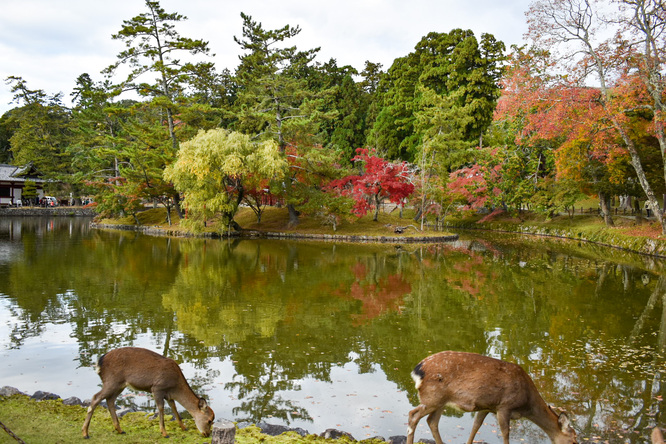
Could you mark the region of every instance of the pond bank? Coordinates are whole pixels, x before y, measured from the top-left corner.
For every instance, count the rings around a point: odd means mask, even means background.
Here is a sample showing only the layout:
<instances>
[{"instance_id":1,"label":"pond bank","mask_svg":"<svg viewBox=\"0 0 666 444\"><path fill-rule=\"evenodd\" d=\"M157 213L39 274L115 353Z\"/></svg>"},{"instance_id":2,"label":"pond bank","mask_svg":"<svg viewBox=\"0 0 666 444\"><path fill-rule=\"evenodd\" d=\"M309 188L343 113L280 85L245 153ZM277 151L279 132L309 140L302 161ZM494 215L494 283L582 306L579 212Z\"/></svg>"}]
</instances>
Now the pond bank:
<instances>
[{"instance_id":1,"label":"pond bank","mask_svg":"<svg viewBox=\"0 0 666 444\"><path fill-rule=\"evenodd\" d=\"M167 228L156 226L145 226L114 224L92 223L90 227L100 229L108 229L140 232L147 235L159 236L190 237L224 238L224 237L256 239L258 238L275 239L312 240L324 241L369 243L373 242L386 243L425 243L448 242L458 240L459 236L455 234L451 234L440 236L382 236L360 235L345 235L310 233L294 233L251 230L233 231L227 236L216 233L203 233L197 234L175 228Z\"/></svg>"},{"instance_id":2,"label":"pond bank","mask_svg":"<svg viewBox=\"0 0 666 444\"><path fill-rule=\"evenodd\" d=\"M666 258L666 240L642 236L632 236L621 232L621 228L615 228L602 226L581 228L576 226L568 227L558 225L519 223L504 221L492 221L480 223L476 221L459 220L447 223L446 228L473 230L483 230L496 232L560 238L595 244L655 257Z\"/></svg>"}]
</instances>

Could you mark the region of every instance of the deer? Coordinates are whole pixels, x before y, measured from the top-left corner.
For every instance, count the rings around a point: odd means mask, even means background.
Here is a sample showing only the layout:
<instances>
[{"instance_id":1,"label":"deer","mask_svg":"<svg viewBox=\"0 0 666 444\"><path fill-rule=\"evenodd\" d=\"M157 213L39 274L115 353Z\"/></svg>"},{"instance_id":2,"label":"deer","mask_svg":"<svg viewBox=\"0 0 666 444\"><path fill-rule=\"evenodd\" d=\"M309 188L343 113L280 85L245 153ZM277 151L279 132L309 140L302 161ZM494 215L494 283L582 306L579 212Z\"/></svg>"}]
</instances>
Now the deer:
<instances>
[{"instance_id":1,"label":"deer","mask_svg":"<svg viewBox=\"0 0 666 444\"><path fill-rule=\"evenodd\" d=\"M206 400L197 396L190 387L176 361L144 348L126 347L112 350L101 356L95 368L102 381L102 389L92 397L82 429L83 438L89 438L88 430L95 408L105 399L115 430L120 434L124 434L116 414L115 403L116 399L126 387L152 393L159 413L160 430L163 437L168 438L164 423L164 401L167 401L173 412L174 416L182 430L187 430L176 409L175 400L179 403L191 414L200 433L206 438L210 435L215 416L213 411L207 404Z\"/></svg>"},{"instance_id":2,"label":"deer","mask_svg":"<svg viewBox=\"0 0 666 444\"><path fill-rule=\"evenodd\" d=\"M413 444L415 431L419 421L426 415L428 425L437 444L443 444L438 428L438 424L445 407L453 407L466 412L476 412L471 433L466 444L471 444L488 413L496 414L504 444L509 444L510 420L524 417L533 422L543 430L554 444L577 444L577 437L566 412L557 412L543 400L530 376L519 365L473 353L450 351L444 351L427 357L416 366L411 374L418 392L420 404L409 412L407 444Z\"/></svg>"},{"instance_id":3,"label":"deer","mask_svg":"<svg viewBox=\"0 0 666 444\"><path fill-rule=\"evenodd\" d=\"M659 427L655 427L652 431L651 438L651 443L654 444L664 444L664 440L662 432L660 428Z\"/></svg>"}]
</instances>

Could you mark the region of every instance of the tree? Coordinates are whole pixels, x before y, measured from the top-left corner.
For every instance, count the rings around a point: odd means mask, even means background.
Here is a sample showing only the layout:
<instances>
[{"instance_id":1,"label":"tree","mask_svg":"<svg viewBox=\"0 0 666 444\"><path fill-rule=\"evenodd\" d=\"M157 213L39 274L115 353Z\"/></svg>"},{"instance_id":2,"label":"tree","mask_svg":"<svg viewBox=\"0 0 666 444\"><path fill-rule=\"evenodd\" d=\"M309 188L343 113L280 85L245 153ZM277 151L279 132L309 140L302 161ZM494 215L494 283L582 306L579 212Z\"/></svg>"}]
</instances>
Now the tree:
<instances>
[{"instance_id":1,"label":"tree","mask_svg":"<svg viewBox=\"0 0 666 444\"><path fill-rule=\"evenodd\" d=\"M12 119L12 115L20 111L16 108L8 111L1 116L0 117L0 163L11 163L11 145L10 141L11 137L18 126L18 122L14 119Z\"/></svg>"},{"instance_id":2,"label":"tree","mask_svg":"<svg viewBox=\"0 0 666 444\"><path fill-rule=\"evenodd\" d=\"M395 163L388 162L367 149L359 148L356 155L352 160L360 163L363 170L362 174L352 175L331 182L327 187L341 194L353 197L355 202L352 212L360 217L366 214L369 210L374 209L373 221L377 221L380 207L384 200L388 199L397 205L402 205L404 201L414 190L412 172L407 162Z\"/></svg>"},{"instance_id":3,"label":"tree","mask_svg":"<svg viewBox=\"0 0 666 444\"><path fill-rule=\"evenodd\" d=\"M192 75L201 69L208 72L201 64L183 63L179 57L183 52L191 55L209 55L208 42L183 37L175 30L175 24L187 18L177 13L168 13L160 6L159 1L145 0L147 11L129 20L125 20L120 31L111 38L125 42L128 49L118 54L116 63L108 67L104 72L110 75L116 72L121 65L128 65L131 69L126 79L120 84L122 90L133 89L141 95L153 98L153 105L164 112L171 146L171 155L174 157L179 145L179 141L176 131L175 116L178 112L176 101L177 96L182 94ZM143 80L152 73L156 78ZM178 203L179 197L176 193L173 197ZM176 207L180 212L180 207L177 203ZM173 159L168 159L167 164Z\"/></svg>"},{"instance_id":4,"label":"tree","mask_svg":"<svg viewBox=\"0 0 666 444\"><path fill-rule=\"evenodd\" d=\"M292 185L286 202L296 207L301 211L318 219L325 225L332 225L335 230L341 219L348 215L351 208L350 200L345 197L327 192L329 184L347 174L349 169L346 154L343 150L317 145L292 145L287 148L287 160L289 167L288 179Z\"/></svg>"},{"instance_id":5,"label":"tree","mask_svg":"<svg viewBox=\"0 0 666 444\"><path fill-rule=\"evenodd\" d=\"M261 24L254 21L251 16L241 13L243 21L242 38L233 37L245 53L240 57L241 62L237 68L236 75L239 86L237 105L239 110L237 129L246 133L276 140L281 154L285 154L289 142L317 132L312 126L312 118L314 114L312 96L302 75L320 48L304 51L297 51L296 47L279 47L283 42L300 34L300 28L287 25L277 30L265 30ZM288 202L290 224L298 224L298 212L292 204ZM291 181L286 179L284 186L286 196L290 194Z\"/></svg>"},{"instance_id":6,"label":"tree","mask_svg":"<svg viewBox=\"0 0 666 444\"><path fill-rule=\"evenodd\" d=\"M420 40L412 53L395 61L380 84L380 110L369 137L369 144L388 154L389 158L415 159L422 144L440 132L440 125L431 121L434 109L447 114L448 127L456 126L454 130L445 130L449 135L456 134L455 143L476 144L492 120L492 115L499 93L500 63L503 58L504 45L492 36L484 33L479 41L470 30L455 29L449 33L430 33ZM441 158L445 159L447 154L442 154Z\"/></svg>"},{"instance_id":7,"label":"tree","mask_svg":"<svg viewBox=\"0 0 666 444\"><path fill-rule=\"evenodd\" d=\"M116 178L120 176L119 165L123 157L120 137L123 132L120 114L115 108L122 108L122 104L115 104L111 101L119 93L108 81L95 83L88 73L84 73L77 78L74 90L71 95L74 103L72 110L72 142L68 147L68 151L72 158L73 173L72 183L83 188L102 182L104 188L109 178ZM109 197L115 200L114 195Z\"/></svg>"},{"instance_id":8,"label":"tree","mask_svg":"<svg viewBox=\"0 0 666 444\"><path fill-rule=\"evenodd\" d=\"M526 171L533 171L535 188L539 179L567 181L567 190L573 182L582 193L598 195L602 214L607 225L614 225L610 210L610 198L614 195L636 195L637 175L628 167L630 158L616 133L611 131L603 109L598 100L600 90L571 83L571 76L555 73L556 61L550 52L537 48L514 48L503 84L504 92L498 107L496 125L507 128L506 145L519 157L525 159ZM649 145L640 134L646 135L644 119L638 115L628 116L627 122L642 156L650 151ZM515 190L523 188L517 183L506 188ZM542 195L539 202L547 201ZM555 182L551 188L559 188Z\"/></svg>"},{"instance_id":9,"label":"tree","mask_svg":"<svg viewBox=\"0 0 666 444\"><path fill-rule=\"evenodd\" d=\"M31 205L33 205L38 195L36 183L35 181L29 179L25 179L24 186L21 195L21 199L27 201Z\"/></svg>"},{"instance_id":10,"label":"tree","mask_svg":"<svg viewBox=\"0 0 666 444\"><path fill-rule=\"evenodd\" d=\"M369 105L369 94L363 91L361 84L355 82L354 77L359 73L351 66L338 67L335 58L326 63L314 69L315 73L309 77L315 77L315 81L310 80L310 88L320 94L320 102L319 111L327 117L321 122L320 127L323 139L321 144L332 149L340 149L348 161L352 158L355 148L365 145L366 119Z\"/></svg>"},{"instance_id":11,"label":"tree","mask_svg":"<svg viewBox=\"0 0 666 444\"><path fill-rule=\"evenodd\" d=\"M69 158L66 148L69 142L71 118L69 111L62 103L60 93L50 97L42 90L30 90L22 77L9 76L5 82L11 85L11 91L14 95L14 101L23 104L20 108L13 110L9 118L9 124L14 128L10 140L12 162L17 165L33 164L35 168L48 178L55 179L62 179L71 171Z\"/></svg>"},{"instance_id":12,"label":"tree","mask_svg":"<svg viewBox=\"0 0 666 444\"><path fill-rule=\"evenodd\" d=\"M252 142L250 136L219 129L206 131L202 131L192 139L182 144L175 162L166 168L164 175L166 179L173 182L177 188L185 197L184 202L188 212L188 219L197 229L205 225L207 221L217 214L221 214L224 227L239 228L233 219L244 196L247 176L270 178L284 174L285 163L284 158L280 155L278 146L274 141Z\"/></svg>"},{"instance_id":13,"label":"tree","mask_svg":"<svg viewBox=\"0 0 666 444\"><path fill-rule=\"evenodd\" d=\"M627 152L634 170L651 208L662 226L662 233L666 234L666 220L657 200L653 185L648 178L644 162L630 123L633 115L642 110L650 124L647 128L659 142L663 175L662 184L666 179L666 134L662 117L664 110L663 97L665 82L661 75L666 48L666 11L661 0L622 0L614 2L620 7L618 17L607 20L591 0L542 0L533 3L528 14L529 36L537 47L559 51L558 70L567 72L568 76L561 78L573 86L587 89L592 81L596 85L587 102L591 111L575 132L570 133L570 137L580 137L580 131L586 127L593 133L587 136L590 140L606 135L605 145L609 147L619 147ZM599 31L610 26L615 34L612 39L603 39Z\"/></svg>"}]
</instances>

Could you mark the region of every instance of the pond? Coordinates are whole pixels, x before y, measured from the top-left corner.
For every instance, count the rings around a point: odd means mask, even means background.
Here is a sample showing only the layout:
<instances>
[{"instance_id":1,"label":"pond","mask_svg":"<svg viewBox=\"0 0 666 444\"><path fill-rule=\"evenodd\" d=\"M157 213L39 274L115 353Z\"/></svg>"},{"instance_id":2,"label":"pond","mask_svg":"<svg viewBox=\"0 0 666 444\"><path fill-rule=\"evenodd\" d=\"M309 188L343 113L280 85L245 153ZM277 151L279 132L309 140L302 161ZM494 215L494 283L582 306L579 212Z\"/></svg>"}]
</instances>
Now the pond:
<instances>
[{"instance_id":1,"label":"pond","mask_svg":"<svg viewBox=\"0 0 666 444\"><path fill-rule=\"evenodd\" d=\"M418 402L410 372L427 355L447 349L477 352L518 363L528 370L546 401L570 411L581 441L645 443L649 427L663 423L666 328L664 261L570 241L464 231L457 243L404 246L255 240L176 239L91 229L86 218L2 218L0 224L0 382L31 394L38 389L88 400L101 386L92 364L110 348L132 345L150 348L177 360L194 389L208 398L218 418L289 425L319 434L330 427L348 431L357 439L406 435L407 414ZM445 442L465 442L472 423L472 415L450 411L439 425ZM512 423L512 442L549 443L543 431L525 420ZM488 416L478 438L492 444L501 442L494 416ZM120 404L153 407L150 396L126 391ZM417 439L431 437L424 419L415 433Z\"/></svg>"}]
</instances>

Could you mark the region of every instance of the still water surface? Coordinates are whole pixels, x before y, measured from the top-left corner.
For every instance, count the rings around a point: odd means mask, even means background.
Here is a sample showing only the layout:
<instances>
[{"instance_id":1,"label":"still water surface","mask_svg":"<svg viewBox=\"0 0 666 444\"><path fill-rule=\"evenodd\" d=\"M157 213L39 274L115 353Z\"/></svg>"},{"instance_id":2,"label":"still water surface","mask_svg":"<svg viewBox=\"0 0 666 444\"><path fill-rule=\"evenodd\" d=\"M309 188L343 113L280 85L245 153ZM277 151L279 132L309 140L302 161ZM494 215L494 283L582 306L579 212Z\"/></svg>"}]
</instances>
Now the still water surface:
<instances>
[{"instance_id":1,"label":"still water surface","mask_svg":"<svg viewBox=\"0 0 666 444\"><path fill-rule=\"evenodd\" d=\"M352 433L356 439L406 434L407 412L418 403L410 374L416 363L429 354L448 349L473 351L519 363L531 374L546 400L571 412L582 441L644 443L650 426L663 424L666 328L664 262L615 250L546 239L527 239L468 232L457 243L420 246L396 246L253 240L240 241L156 238L130 233L92 230L85 219L55 218L0 218L0 385L11 385L31 395L36 389L88 399L101 384L91 365L109 348L131 345L151 348L177 360L196 391L208 396L218 418L286 424L316 433L335 427ZM449 412L439 426L445 442L465 442L472 420L471 415ZM519 421L512 426L512 440L536 443L548 442L544 434L529 422ZM489 416L478 438L492 444L501 442L494 417ZM153 406L149 396L126 391L121 403ZM424 419L417 430L416 438L431 438Z\"/></svg>"}]
</instances>

